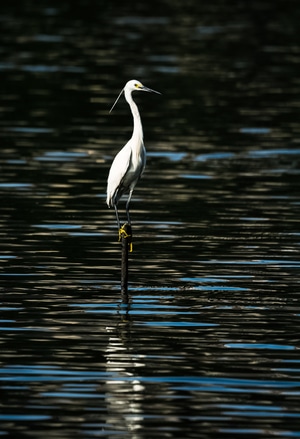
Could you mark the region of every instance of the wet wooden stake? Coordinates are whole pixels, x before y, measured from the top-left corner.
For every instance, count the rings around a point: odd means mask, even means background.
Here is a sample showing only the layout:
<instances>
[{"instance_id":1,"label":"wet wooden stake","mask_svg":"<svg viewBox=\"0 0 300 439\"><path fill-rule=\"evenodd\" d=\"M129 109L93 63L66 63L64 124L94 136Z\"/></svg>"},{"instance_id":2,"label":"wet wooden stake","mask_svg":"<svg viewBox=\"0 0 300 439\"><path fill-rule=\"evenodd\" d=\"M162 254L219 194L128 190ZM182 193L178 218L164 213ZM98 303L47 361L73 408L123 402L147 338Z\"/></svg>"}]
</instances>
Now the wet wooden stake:
<instances>
[{"instance_id":1,"label":"wet wooden stake","mask_svg":"<svg viewBox=\"0 0 300 439\"><path fill-rule=\"evenodd\" d=\"M122 227L119 232L122 246L121 269L121 292L123 295L127 295L128 291L128 252L132 252L132 229L130 225L126 223Z\"/></svg>"}]
</instances>

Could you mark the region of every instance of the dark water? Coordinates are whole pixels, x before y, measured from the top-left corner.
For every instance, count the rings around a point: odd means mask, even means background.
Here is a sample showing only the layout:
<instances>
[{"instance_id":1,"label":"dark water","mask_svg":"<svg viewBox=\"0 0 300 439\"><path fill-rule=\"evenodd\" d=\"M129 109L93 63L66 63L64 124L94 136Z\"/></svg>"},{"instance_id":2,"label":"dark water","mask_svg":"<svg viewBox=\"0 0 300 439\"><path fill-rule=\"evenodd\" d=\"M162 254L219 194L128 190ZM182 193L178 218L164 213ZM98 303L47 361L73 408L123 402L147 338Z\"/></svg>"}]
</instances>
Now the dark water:
<instances>
[{"instance_id":1,"label":"dark water","mask_svg":"<svg viewBox=\"0 0 300 439\"><path fill-rule=\"evenodd\" d=\"M0 382L1 392L0 433L2 437L55 438L247 438L300 437L300 308L299 304L300 184L300 90L299 71L300 63L299 4L293 1L227 2L186 2L172 1L131 4L99 1L45 2L26 1L2 5L0 19L2 27L0 48L1 114L1 218L0 287L1 291ZM146 171L133 196L132 207L134 250L130 257L129 300L120 295L120 251L114 213L105 206L106 177L113 157L131 135L131 117L124 98L109 116L108 111L126 81L134 78L161 92L163 96L143 94L135 97L142 114L148 158Z\"/></svg>"}]
</instances>

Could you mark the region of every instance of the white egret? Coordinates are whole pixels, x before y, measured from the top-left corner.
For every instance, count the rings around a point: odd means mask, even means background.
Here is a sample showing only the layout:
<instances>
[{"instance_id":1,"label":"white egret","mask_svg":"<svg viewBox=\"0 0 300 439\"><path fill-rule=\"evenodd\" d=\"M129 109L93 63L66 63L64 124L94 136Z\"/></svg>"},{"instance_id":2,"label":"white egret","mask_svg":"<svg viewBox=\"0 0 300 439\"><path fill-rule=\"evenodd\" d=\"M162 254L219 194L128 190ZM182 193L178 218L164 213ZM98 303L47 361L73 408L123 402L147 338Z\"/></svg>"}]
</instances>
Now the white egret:
<instances>
[{"instance_id":1,"label":"white egret","mask_svg":"<svg viewBox=\"0 0 300 439\"><path fill-rule=\"evenodd\" d=\"M143 91L161 94L158 92L146 87L140 82L136 80L129 80L117 98L110 111L113 109L121 95L124 91L125 98L130 107L133 118L133 132L131 138L115 157L111 166L107 182L107 203L108 207L114 207L116 215L119 233L123 231L121 229L117 206L120 199L124 193L129 192L128 198L126 204L126 213L129 226L131 223L129 212L129 206L133 191L144 170L146 163L146 152L143 141L143 130L140 116L138 108L132 97L132 92L137 91Z\"/></svg>"}]
</instances>

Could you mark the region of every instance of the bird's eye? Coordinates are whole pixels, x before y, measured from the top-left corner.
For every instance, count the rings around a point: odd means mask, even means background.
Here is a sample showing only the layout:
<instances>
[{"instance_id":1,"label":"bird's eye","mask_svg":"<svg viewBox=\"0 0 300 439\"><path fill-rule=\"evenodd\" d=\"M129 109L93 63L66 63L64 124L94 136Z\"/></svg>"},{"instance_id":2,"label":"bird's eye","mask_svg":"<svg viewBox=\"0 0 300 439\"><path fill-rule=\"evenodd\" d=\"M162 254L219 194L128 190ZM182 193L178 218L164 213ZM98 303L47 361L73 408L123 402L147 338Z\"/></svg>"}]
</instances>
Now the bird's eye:
<instances>
[{"instance_id":1,"label":"bird's eye","mask_svg":"<svg viewBox=\"0 0 300 439\"><path fill-rule=\"evenodd\" d=\"M139 88L139 84L137 83L136 83L133 85L137 88Z\"/></svg>"}]
</instances>

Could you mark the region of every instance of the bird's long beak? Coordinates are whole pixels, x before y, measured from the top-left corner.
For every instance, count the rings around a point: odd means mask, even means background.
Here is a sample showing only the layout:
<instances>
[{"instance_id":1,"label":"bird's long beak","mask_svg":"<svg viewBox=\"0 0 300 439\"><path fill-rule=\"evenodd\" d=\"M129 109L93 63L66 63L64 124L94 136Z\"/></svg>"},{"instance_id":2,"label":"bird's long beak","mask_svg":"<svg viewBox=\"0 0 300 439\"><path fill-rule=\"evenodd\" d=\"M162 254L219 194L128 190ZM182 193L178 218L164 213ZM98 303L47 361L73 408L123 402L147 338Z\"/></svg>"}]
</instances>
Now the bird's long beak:
<instances>
[{"instance_id":1,"label":"bird's long beak","mask_svg":"<svg viewBox=\"0 0 300 439\"><path fill-rule=\"evenodd\" d=\"M111 113L111 112L115 106L117 102L121 96L124 91L124 88L123 88L117 98L110 110L109 113Z\"/></svg>"},{"instance_id":2,"label":"bird's long beak","mask_svg":"<svg viewBox=\"0 0 300 439\"><path fill-rule=\"evenodd\" d=\"M144 86L141 88L140 89L140 90L148 92L156 93L157 94L162 94L159 92Z\"/></svg>"}]
</instances>

